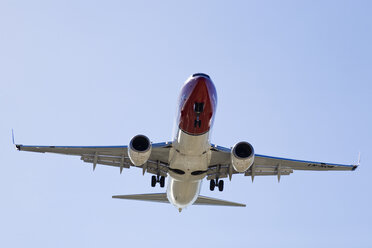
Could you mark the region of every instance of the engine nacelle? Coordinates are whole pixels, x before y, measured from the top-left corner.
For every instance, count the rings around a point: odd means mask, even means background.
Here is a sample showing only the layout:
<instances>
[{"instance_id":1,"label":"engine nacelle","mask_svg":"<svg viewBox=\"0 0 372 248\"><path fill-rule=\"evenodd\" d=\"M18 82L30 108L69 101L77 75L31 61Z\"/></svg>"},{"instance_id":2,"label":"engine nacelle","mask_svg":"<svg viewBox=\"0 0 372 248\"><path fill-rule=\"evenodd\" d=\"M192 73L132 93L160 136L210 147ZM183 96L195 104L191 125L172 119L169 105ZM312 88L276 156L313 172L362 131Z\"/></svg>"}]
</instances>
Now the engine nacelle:
<instances>
[{"instance_id":1,"label":"engine nacelle","mask_svg":"<svg viewBox=\"0 0 372 248\"><path fill-rule=\"evenodd\" d=\"M231 157L231 162L233 167L236 171L241 173L247 171L252 165L254 161L254 150L251 144L247 142L239 142L233 147Z\"/></svg>"},{"instance_id":2,"label":"engine nacelle","mask_svg":"<svg viewBox=\"0 0 372 248\"><path fill-rule=\"evenodd\" d=\"M150 141L147 136L141 135L136 135L136 136L132 138L129 144L128 153L129 157L131 161L134 165L139 166L143 165L149 158L151 154L152 146Z\"/></svg>"}]
</instances>

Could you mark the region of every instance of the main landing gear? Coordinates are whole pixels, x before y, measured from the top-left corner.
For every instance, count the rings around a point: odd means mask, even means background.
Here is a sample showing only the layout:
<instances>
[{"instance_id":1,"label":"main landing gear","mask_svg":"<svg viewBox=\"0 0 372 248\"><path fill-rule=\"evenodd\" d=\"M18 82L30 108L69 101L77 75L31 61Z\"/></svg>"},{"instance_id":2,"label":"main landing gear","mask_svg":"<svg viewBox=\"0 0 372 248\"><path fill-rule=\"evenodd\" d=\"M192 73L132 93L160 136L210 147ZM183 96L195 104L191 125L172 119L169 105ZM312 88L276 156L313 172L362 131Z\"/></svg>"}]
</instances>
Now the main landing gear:
<instances>
[{"instance_id":1,"label":"main landing gear","mask_svg":"<svg viewBox=\"0 0 372 248\"><path fill-rule=\"evenodd\" d=\"M151 186L154 187L155 187L157 182L159 182L161 188L162 186L162 189L165 185L165 177L163 176L157 176L153 175L151 179Z\"/></svg>"},{"instance_id":2,"label":"main landing gear","mask_svg":"<svg viewBox=\"0 0 372 248\"><path fill-rule=\"evenodd\" d=\"M218 187L219 191L221 191L222 193L224 186L224 182L223 180L219 180L218 178L214 179L211 179L210 182L210 190L213 191L214 191L215 187Z\"/></svg>"}]
</instances>

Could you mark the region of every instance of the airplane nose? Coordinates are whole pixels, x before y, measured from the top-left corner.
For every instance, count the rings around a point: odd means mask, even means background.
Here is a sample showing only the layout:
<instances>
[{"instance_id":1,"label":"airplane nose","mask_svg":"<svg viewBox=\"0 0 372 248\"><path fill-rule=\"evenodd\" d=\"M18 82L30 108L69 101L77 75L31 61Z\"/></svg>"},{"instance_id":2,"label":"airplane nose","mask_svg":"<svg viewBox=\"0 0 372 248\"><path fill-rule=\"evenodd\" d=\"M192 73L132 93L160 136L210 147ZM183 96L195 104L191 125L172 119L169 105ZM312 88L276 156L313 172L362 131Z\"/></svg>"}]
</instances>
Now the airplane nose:
<instances>
[{"instance_id":1,"label":"airplane nose","mask_svg":"<svg viewBox=\"0 0 372 248\"><path fill-rule=\"evenodd\" d=\"M211 89L214 88L213 84L210 78L207 74L203 73L196 73L192 75L192 80L190 81L193 85L192 95L199 100L201 100L201 98L209 98L209 96L211 93Z\"/></svg>"},{"instance_id":2,"label":"airplane nose","mask_svg":"<svg viewBox=\"0 0 372 248\"><path fill-rule=\"evenodd\" d=\"M208 75L203 73L194 73L188 80L184 86L181 92L180 102L180 106L179 127L187 133L195 135L198 134L202 134L208 131L212 124L217 101L216 91L214 85L212 81Z\"/></svg>"},{"instance_id":3,"label":"airplane nose","mask_svg":"<svg viewBox=\"0 0 372 248\"><path fill-rule=\"evenodd\" d=\"M198 99L199 98L207 98L208 96L208 88L207 86L209 82L204 77L200 77L196 79L196 83L193 92L194 96Z\"/></svg>"},{"instance_id":4,"label":"airplane nose","mask_svg":"<svg viewBox=\"0 0 372 248\"><path fill-rule=\"evenodd\" d=\"M204 73L196 73L191 76L193 77L198 77L199 76L204 77L210 79L210 76Z\"/></svg>"}]
</instances>

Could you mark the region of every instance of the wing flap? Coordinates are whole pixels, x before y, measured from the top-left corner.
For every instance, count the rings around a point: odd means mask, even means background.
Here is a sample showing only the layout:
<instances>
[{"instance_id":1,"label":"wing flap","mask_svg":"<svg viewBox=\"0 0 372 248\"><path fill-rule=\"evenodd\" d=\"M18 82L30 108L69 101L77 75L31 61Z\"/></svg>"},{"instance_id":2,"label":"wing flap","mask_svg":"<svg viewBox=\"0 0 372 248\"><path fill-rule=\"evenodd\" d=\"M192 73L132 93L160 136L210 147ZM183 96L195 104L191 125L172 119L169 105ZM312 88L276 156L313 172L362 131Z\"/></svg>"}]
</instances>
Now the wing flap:
<instances>
[{"instance_id":1,"label":"wing flap","mask_svg":"<svg viewBox=\"0 0 372 248\"><path fill-rule=\"evenodd\" d=\"M357 166L355 165L336 164L332 163L316 162L313 161L299 160L285 158L275 157L263 155L255 154L255 164L257 167L264 166L276 166L280 165L281 166L288 167L295 170L311 170L322 171L335 170L339 171L350 170L355 170Z\"/></svg>"}]
</instances>

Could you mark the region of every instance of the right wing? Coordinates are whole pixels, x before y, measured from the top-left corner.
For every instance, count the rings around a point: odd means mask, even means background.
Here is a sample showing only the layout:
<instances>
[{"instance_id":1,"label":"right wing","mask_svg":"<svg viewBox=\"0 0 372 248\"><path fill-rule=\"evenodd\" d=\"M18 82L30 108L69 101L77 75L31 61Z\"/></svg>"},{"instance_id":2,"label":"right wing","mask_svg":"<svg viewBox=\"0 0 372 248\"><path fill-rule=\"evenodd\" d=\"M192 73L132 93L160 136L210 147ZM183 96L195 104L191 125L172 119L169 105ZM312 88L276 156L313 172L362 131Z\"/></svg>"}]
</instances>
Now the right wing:
<instances>
[{"instance_id":1,"label":"right wing","mask_svg":"<svg viewBox=\"0 0 372 248\"><path fill-rule=\"evenodd\" d=\"M147 172L166 177L169 165L168 162L170 149L172 146L172 142L165 142L163 143L156 143L152 144L152 151L149 160L144 165L138 166L134 166L131 162L128 156L128 146L37 146L21 145L17 144L16 148L21 151L26 151L44 153L55 153L59 154L80 156L82 161L93 164L93 170L99 164L117 167L119 167L121 172L123 168L130 168L130 166L138 167L143 169L143 173Z\"/></svg>"},{"instance_id":2,"label":"right wing","mask_svg":"<svg viewBox=\"0 0 372 248\"><path fill-rule=\"evenodd\" d=\"M329 163L300 160L284 158L255 154L254 163L246 172L241 173L247 176L251 176L252 180L256 176L277 175L279 180L281 175L290 175L295 170L330 171L330 170L337 171L352 171L356 169L358 165L349 165ZM240 174L231 167L231 149L215 145L212 145L211 150L212 152L211 161L208 172L208 179L231 177L234 174Z\"/></svg>"}]
</instances>

